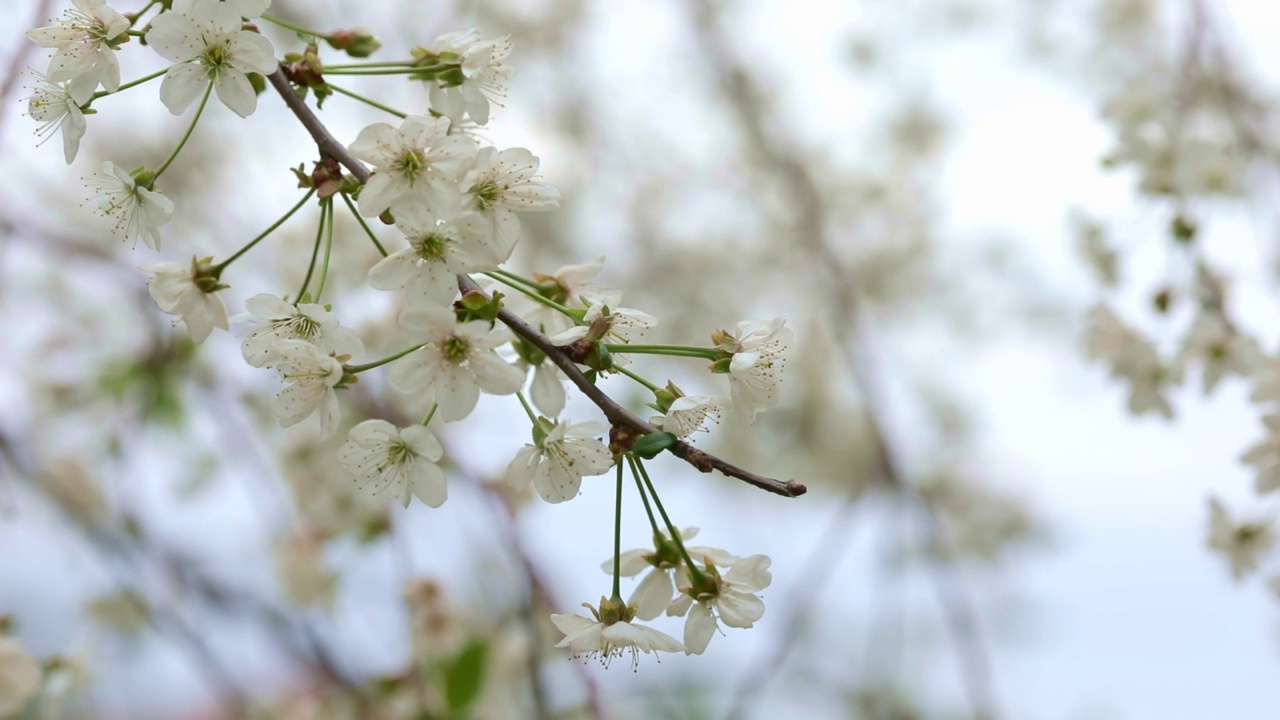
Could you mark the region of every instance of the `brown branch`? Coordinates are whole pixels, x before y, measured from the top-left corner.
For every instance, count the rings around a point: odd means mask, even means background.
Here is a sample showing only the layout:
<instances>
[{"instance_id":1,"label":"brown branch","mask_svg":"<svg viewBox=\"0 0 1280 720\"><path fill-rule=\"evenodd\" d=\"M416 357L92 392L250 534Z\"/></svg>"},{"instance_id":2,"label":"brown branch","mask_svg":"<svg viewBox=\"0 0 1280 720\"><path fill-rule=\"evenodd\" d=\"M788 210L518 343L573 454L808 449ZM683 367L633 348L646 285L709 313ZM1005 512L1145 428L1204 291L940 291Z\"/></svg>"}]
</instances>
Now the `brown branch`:
<instances>
[{"instance_id":1,"label":"brown branch","mask_svg":"<svg viewBox=\"0 0 1280 720\"><path fill-rule=\"evenodd\" d=\"M597 405L611 423L641 434L657 432L656 428L621 406L590 381L562 348L556 346L544 335L508 309L501 309L497 319L543 352L587 398ZM311 135L323 156L332 158L351 171L358 180L366 182L371 173L359 160L350 155L345 146L336 140L291 85L281 66L267 78ZM758 475L683 442L678 441L668 450L703 473L715 470L759 488L786 497L796 497L805 493L808 488L793 480L782 481ZM462 292L483 292L468 276L459 275L457 281Z\"/></svg>"}]
</instances>

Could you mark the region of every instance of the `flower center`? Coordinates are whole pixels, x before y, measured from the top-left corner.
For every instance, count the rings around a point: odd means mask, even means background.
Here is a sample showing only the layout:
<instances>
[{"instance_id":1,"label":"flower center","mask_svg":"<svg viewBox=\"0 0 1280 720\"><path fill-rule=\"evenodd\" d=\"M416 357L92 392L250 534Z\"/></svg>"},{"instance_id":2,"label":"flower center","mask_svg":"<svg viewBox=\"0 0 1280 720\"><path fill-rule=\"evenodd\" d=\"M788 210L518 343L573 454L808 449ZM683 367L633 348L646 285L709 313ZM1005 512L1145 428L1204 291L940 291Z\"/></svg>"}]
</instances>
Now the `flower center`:
<instances>
[{"instance_id":1,"label":"flower center","mask_svg":"<svg viewBox=\"0 0 1280 720\"><path fill-rule=\"evenodd\" d=\"M492 179L485 179L474 185L468 192L476 197L480 210L485 210L494 205L500 200L503 192L506 188L500 186Z\"/></svg>"},{"instance_id":2,"label":"flower center","mask_svg":"<svg viewBox=\"0 0 1280 720\"><path fill-rule=\"evenodd\" d=\"M212 44L206 47L203 56L203 63L211 68L215 70L220 69L230 61L230 56L224 45L214 45Z\"/></svg>"},{"instance_id":3,"label":"flower center","mask_svg":"<svg viewBox=\"0 0 1280 720\"><path fill-rule=\"evenodd\" d=\"M419 237L413 240L419 255L423 260L432 261L438 261L443 259L448 242L448 238L438 233L433 232Z\"/></svg>"},{"instance_id":4,"label":"flower center","mask_svg":"<svg viewBox=\"0 0 1280 720\"><path fill-rule=\"evenodd\" d=\"M448 361L458 364L467 359L471 351L470 343L467 339L453 335L444 341L442 345L442 356Z\"/></svg>"},{"instance_id":5,"label":"flower center","mask_svg":"<svg viewBox=\"0 0 1280 720\"><path fill-rule=\"evenodd\" d=\"M305 315L299 315L286 322L291 328L293 332L298 338L310 341L314 340L319 334L320 329L318 324L311 318Z\"/></svg>"},{"instance_id":6,"label":"flower center","mask_svg":"<svg viewBox=\"0 0 1280 720\"><path fill-rule=\"evenodd\" d=\"M428 165L424 151L419 148L413 148L406 151L392 165L392 169L401 175L412 185L416 178L426 170Z\"/></svg>"},{"instance_id":7,"label":"flower center","mask_svg":"<svg viewBox=\"0 0 1280 720\"><path fill-rule=\"evenodd\" d=\"M403 440L399 439L392 442L388 450L388 459L386 463L380 466L383 469L391 466L403 464L409 464L417 455Z\"/></svg>"}]
</instances>

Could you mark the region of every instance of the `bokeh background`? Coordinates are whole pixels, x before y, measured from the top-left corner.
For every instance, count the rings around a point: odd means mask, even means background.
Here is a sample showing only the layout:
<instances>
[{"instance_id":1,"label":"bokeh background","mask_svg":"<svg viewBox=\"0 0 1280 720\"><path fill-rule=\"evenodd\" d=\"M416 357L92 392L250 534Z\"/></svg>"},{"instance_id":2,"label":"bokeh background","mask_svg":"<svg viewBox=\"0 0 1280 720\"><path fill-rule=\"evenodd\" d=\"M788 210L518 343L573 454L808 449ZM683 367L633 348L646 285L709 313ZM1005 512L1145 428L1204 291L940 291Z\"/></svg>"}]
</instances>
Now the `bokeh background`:
<instances>
[{"instance_id":1,"label":"bokeh background","mask_svg":"<svg viewBox=\"0 0 1280 720\"><path fill-rule=\"evenodd\" d=\"M10 0L0 24L6 83L0 135L0 308L7 351L0 356L0 608L29 652L48 662L50 682L30 717L155 718L669 717L674 718L1276 718L1277 599L1262 582L1233 583L1227 562L1206 548L1208 496L1265 516L1239 454L1261 434L1247 384L1234 377L1207 395L1195 376L1167 389L1174 417L1128 413L1125 388L1081 352L1087 310L1104 299L1161 343L1177 343L1189 316L1151 302L1163 292L1187 305L1189 266L1168 231L1173 216L1195 216L1200 253L1230 280L1232 314L1270 352L1280 329L1275 257L1275 88L1280 80L1280 10L1257 0L932 0L928 1L494 0L448 3L275 0L271 12L308 28L372 27L391 60L460 26L515 39L509 96L480 136L497 147L528 146L564 199L558 212L527 217L512 269L529 274L605 255L602 279L662 322L649 341L694 344L742 319L785 317L798 336L781 404L749 428L729 419L699 443L744 467L808 484L808 495L787 500L662 459L654 477L678 524L701 527L700 542L774 559L763 622L714 639L705 655L602 667L566 660L545 617L607 594L613 503L610 478L587 479L581 498L554 507L493 485L529 432L513 399L486 396L469 420L439 429L450 459L450 500L442 509L400 507L358 494L309 424L282 432L269 412L276 381L239 358L243 323L196 348L148 299L143 270L157 254L113 239L85 201L82 179L107 159L127 168L164 159L187 125L161 106L153 83L98 102L77 163L64 166L57 140L36 148L19 70L45 62L21 32L62 11L61 4ZM300 195L289 167L316 159L307 134L270 91L247 121L213 104L163 187L179 210L165 230L164 259L227 255L268 225ZM377 256L350 217L340 213L329 299L376 356L399 349L393 299L362 284ZM233 314L257 292L291 293L302 277L315 229L312 209L235 266L225 296ZM1171 169L1133 149L1204 100L1230 120L1197 141L1217 149ZM344 398L344 422L421 414L377 377L366 378ZM409 112L427 109L422 86L395 78L345 78L339 83ZM700 365L638 357L637 369L694 393L721 391ZM335 95L320 114L341 141L388 115ZM152 52L133 46L120 55L125 80L164 67ZM478 700L456 715L431 709L474 677ZM648 544L643 516L628 515L623 547ZM605 386L637 410L648 399L618 379ZM261 23L281 54L302 45L285 30ZM1116 282L1099 282L1099 257L1117 259ZM573 399L568 417L600 420L591 405Z\"/></svg>"}]
</instances>

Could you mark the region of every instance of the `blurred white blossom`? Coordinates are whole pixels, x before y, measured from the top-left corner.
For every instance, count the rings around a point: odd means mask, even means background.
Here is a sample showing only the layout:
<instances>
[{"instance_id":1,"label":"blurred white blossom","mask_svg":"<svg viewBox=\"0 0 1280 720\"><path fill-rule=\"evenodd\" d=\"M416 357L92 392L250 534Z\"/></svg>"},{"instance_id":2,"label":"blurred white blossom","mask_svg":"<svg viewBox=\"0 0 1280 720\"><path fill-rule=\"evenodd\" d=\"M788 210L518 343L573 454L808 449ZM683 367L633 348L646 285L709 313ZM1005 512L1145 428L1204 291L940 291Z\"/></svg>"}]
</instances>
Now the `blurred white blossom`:
<instances>
[{"instance_id":1,"label":"blurred white blossom","mask_svg":"<svg viewBox=\"0 0 1280 720\"><path fill-rule=\"evenodd\" d=\"M1212 498L1209 502L1210 518L1208 544L1210 548L1224 556L1230 564L1233 578L1238 581L1257 569L1261 556L1268 552L1274 544L1276 538L1271 519L1239 522L1235 521L1221 503Z\"/></svg>"}]
</instances>

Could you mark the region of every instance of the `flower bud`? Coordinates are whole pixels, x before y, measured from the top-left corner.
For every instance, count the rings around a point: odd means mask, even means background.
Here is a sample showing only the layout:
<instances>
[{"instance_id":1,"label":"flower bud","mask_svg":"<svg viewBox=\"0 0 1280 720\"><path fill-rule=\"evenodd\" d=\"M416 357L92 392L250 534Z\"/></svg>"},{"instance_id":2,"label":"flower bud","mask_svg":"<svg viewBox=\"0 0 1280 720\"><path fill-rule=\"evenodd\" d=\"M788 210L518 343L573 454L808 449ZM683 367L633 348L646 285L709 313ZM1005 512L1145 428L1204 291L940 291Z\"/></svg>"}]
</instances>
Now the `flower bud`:
<instances>
[{"instance_id":1,"label":"flower bud","mask_svg":"<svg viewBox=\"0 0 1280 720\"><path fill-rule=\"evenodd\" d=\"M349 56L355 58L367 58L382 47L382 43L374 35L372 31L366 28L357 28L353 29L338 29L331 32L324 40L334 49L344 51Z\"/></svg>"}]
</instances>

